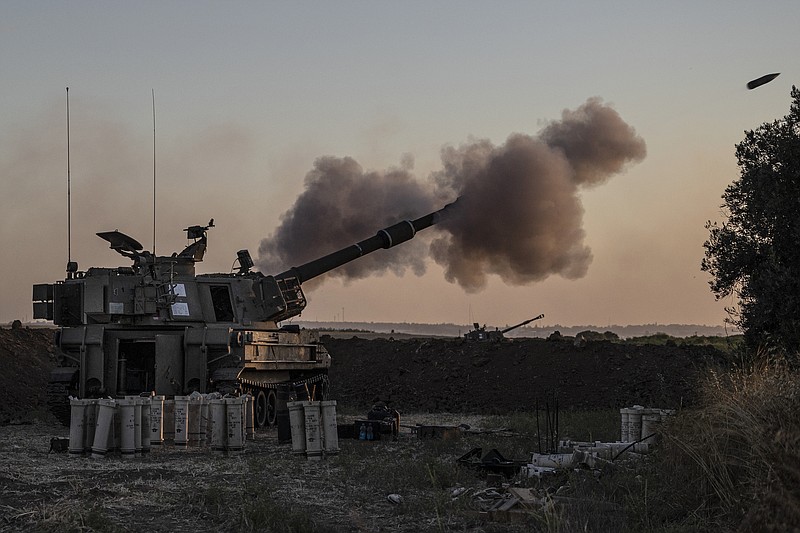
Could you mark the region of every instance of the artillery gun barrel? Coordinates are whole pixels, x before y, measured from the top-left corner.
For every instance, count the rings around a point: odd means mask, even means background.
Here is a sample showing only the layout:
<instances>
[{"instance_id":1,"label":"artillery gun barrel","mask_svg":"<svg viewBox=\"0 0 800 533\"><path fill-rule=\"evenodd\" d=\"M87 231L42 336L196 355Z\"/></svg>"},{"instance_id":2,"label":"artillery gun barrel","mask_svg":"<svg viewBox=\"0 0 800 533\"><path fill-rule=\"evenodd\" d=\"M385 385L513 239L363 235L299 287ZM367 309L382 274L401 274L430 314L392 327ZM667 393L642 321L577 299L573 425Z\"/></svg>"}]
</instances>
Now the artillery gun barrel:
<instances>
[{"instance_id":1,"label":"artillery gun barrel","mask_svg":"<svg viewBox=\"0 0 800 533\"><path fill-rule=\"evenodd\" d=\"M507 328L501 331L501 333L506 333L512 330L523 326L527 324L536 320L538 320L544 317L544 314L540 314L540 315L522 322L516 325Z\"/></svg>"},{"instance_id":2,"label":"artillery gun barrel","mask_svg":"<svg viewBox=\"0 0 800 533\"><path fill-rule=\"evenodd\" d=\"M409 240L413 238L417 232L434 225L444 219L456 203L457 200L437 211L411 221L405 220L378 231L376 235L322 257L293 268L275 276L276 280L294 277L300 284L381 248L387 249Z\"/></svg>"}]
</instances>

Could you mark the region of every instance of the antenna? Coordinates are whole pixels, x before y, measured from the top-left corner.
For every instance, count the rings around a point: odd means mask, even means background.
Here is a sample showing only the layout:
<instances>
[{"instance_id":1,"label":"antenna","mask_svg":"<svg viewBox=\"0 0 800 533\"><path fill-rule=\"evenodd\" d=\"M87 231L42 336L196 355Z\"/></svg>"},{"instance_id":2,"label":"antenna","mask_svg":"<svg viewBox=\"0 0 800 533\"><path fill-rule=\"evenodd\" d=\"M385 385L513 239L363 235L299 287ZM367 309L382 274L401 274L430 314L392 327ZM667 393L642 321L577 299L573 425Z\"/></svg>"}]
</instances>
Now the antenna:
<instances>
[{"instance_id":1,"label":"antenna","mask_svg":"<svg viewBox=\"0 0 800 533\"><path fill-rule=\"evenodd\" d=\"M152 99L153 123L153 255L156 256L156 119L155 106L154 89L151 89Z\"/></svg>"},{"instance_id":2,"label":"antenna","mask_svg":"<svg viewBox=\"0 0 800 533\"><path fill-rule=\"evenodd\" d=\"M77 263L73 262L71 258L71 173L70 150L70 129L69 106L69 88L66 86L66 117L67 151L67 220L68 229L68 260L66 268L67 278L72 278L74 273L79 269Z\"/></svg>"},{"instance_id":3,"label":"antenna","mask_svg":"<svg viewBox=\"0 0 800 533\"><path fill-rule=\"evenodd\" d=\"M66 124L67 158L67 207L68 229L68 265L71 261L71 180L70 157L70 128L69 105L69 88L66 86Z\"/></svg>"}]
</instances>

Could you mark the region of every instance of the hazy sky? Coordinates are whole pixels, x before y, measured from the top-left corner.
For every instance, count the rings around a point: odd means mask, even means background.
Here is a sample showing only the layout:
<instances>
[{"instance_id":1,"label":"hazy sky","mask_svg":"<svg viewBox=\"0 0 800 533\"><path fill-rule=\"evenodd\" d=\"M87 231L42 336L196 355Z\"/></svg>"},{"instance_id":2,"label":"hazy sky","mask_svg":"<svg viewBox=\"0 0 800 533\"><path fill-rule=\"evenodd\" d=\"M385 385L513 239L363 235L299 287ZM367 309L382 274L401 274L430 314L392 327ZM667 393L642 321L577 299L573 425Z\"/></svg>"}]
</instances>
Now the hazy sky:
<instances>
[{"instance_id":1,"label":"hazy sky","mask_svg":"<svg viewBox=\"0 0 800 533\"><path fill-rule=\"evenodd\" d=\"M788 114L791 85L800 82L798 63L800 4L796 0L763 2L343 2L160 2L4 1L0 7L0 322L31 317L31 285L63 279L67 255L67 171L65 87L70 87L72 227L71 256L82 267L128 265L94 233L118 228L152 249L153 141L152 91L156 100L157 253L168 254L186 245L183 228L216 219L202 272L229 272L239 249L248 248L255 257L262 239L271 236L304 189L305 179L319 157L353 158L366 173L405 170L426 189L432 174L443 170L442 151L484 141L499 147L513 134L534 135L595 96L614 109L647 143L647 157L601 185L579 190L584 240L593 257L583 278L569 280L557 275L523 285L509 285L493 274L481 291L468 293L423 253L424 276L386 274L349 282L333 278L307 292L310 302L303 319L513 324L544 312L540 325L593 325L659 323L722 324L726 302L715 302L701 267L706 220L719 219L723 189L739 175L733 148L747 130ZM751 92L745 82L771 72L782 72L776 80ZM387 212L387 220L376 220L365 239L395 215ZM331 225L322 214L307 224Z\"/></svg>"}]
</instances>

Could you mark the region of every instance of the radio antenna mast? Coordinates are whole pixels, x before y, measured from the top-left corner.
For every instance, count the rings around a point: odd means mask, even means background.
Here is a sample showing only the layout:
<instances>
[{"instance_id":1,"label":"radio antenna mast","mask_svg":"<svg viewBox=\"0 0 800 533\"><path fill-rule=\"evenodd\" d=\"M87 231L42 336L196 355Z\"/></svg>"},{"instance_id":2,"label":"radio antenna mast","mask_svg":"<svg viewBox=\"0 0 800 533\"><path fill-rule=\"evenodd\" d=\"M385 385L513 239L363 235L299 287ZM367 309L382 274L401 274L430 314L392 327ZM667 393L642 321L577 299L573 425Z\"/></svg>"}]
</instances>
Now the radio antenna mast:
<instances>
[{"instance_id":1,"label":"radio antenna mast","mask_svg":"<svg viewBox=\"0 0 800 533\"><path fill-rule=\"evenodd\" d=\"M67 201L68 235L68 260L66 270L68 274L77 271L77 265L73 265L71 258L71 173L70 150L70 128L69 105L69 88L66 86L66 107L67 163Z\"/></svg>"},{"instance_id":2,"label":"radio antenna mast","mask_svg":"<svg viewBox=\"0 0 800 533\"><path fill-rule=\"evenodd\" d=\"M153 123L153 255L156 256L156 117L155 106L154 89L151 89L152 99Z\"/></svg>"}]
</instances>

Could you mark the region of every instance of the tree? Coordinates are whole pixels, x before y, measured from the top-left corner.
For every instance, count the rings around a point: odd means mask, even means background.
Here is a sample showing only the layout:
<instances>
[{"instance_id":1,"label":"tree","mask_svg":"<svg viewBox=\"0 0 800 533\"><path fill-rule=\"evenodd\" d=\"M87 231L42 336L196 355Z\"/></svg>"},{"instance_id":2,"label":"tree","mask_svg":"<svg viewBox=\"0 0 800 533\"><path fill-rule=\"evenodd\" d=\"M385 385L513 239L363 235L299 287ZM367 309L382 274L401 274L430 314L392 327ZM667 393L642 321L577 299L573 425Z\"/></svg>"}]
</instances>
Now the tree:
<instances>
[{"instance_id":1,"label":"tree","mask_svg":"<svg viewBox=\"0 0 800 533\"><path fill-rule=\"evenodd\" d=\"M708 222L709 238L704 244L705 254L701 268L712 276L710 287L718 300L732 296L737 300L737 306L728 309L732 322L743 330L748 346L778 349L797 360L800 349L800 90L792 86L790 113L780 120L763 124L755 131L746 131L744 140L736 146L736 155L742 176L725 189L722 207L725 219L722 223Z\"/></svg>"}]
</instances>

